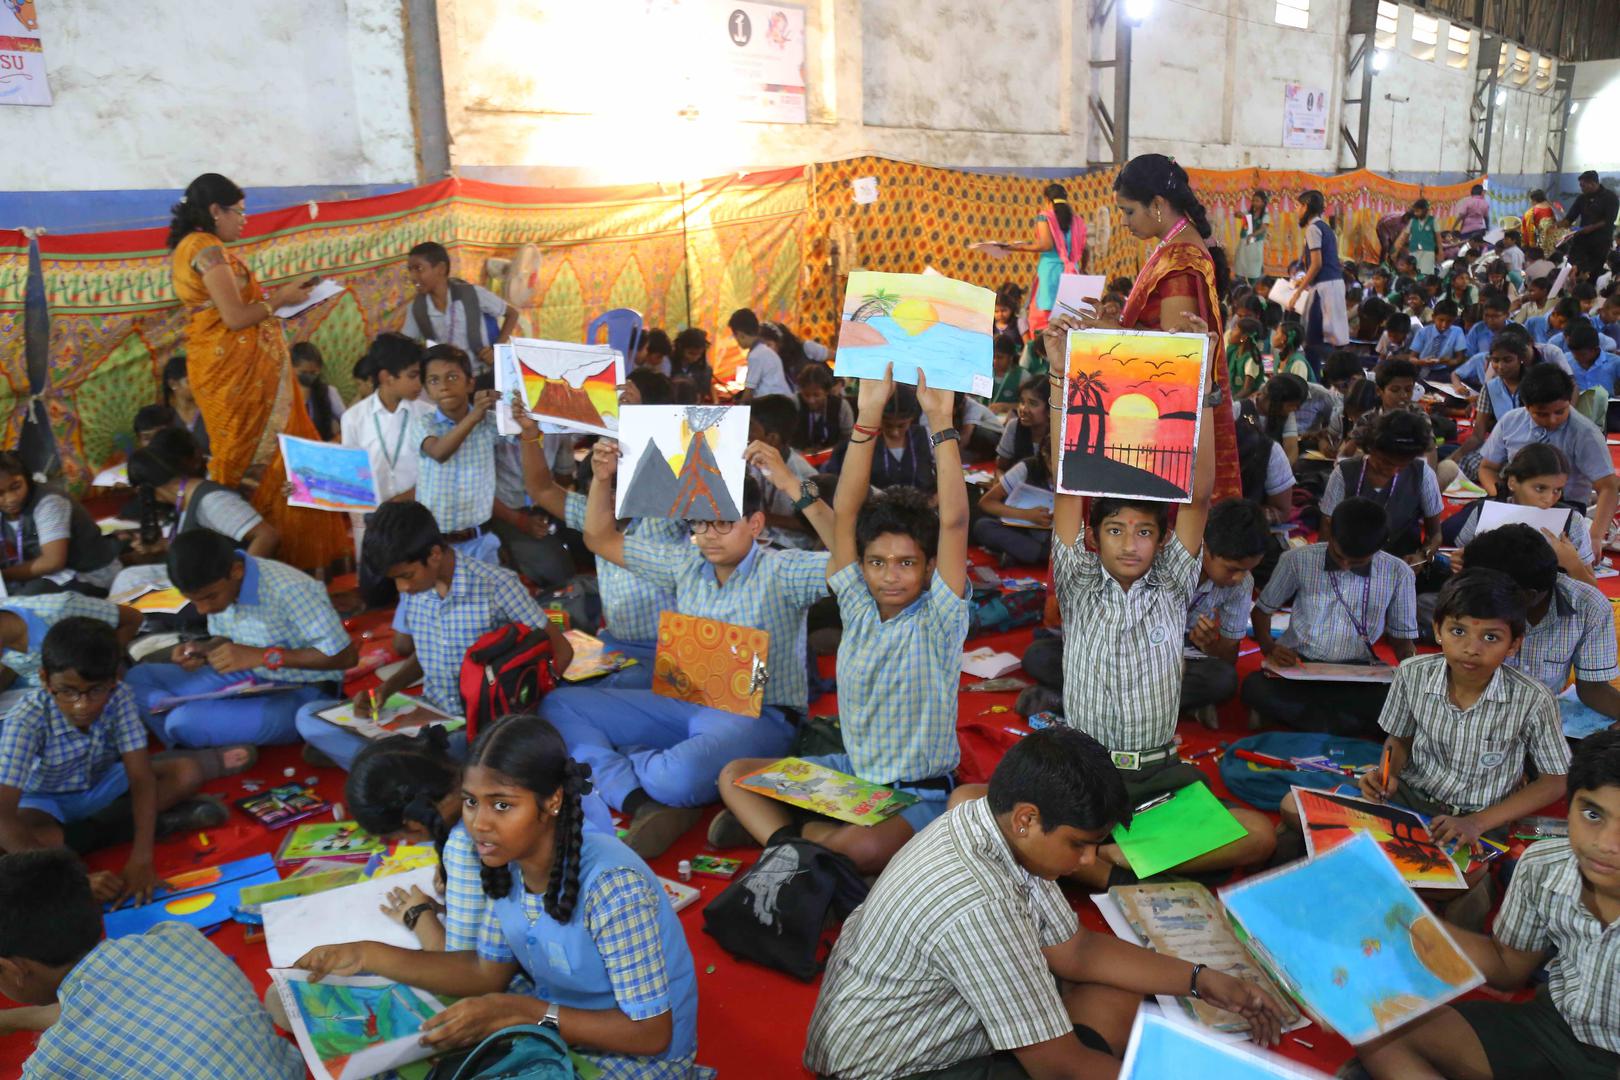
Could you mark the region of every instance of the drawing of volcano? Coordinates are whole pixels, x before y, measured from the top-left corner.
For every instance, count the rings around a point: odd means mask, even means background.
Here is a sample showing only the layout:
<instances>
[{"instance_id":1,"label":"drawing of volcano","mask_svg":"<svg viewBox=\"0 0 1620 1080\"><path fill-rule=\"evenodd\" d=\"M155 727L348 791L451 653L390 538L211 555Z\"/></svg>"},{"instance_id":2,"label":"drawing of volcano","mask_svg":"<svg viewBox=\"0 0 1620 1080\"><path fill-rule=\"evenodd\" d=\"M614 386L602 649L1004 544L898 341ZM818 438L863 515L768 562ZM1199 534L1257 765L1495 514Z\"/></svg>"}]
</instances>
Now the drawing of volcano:
<instances>
[{"instance_id":1,"label":"drawing of volcano","mask_svg":"<svg viewBox=\"0 0 1620 1080\"><path fill-rule=\"evenodd\" d=\"M638 460L620 510L621 516L629 518L642 517L665 517L678 516L674 510L680 490L680 485L674 472L654 440L649 438L646 448Z\"/></svg>"},{"instance_id":2,"label":"drawing of volcano","mask_svg":"<svg viewBox=\"0 0 1620 1080\"><path fill-rule=\"evenodd\" d=\"M742 517L731 498L704 431L693 432L678 479L679 486L673 509L667 516L695 521L736 521Z\"/></svg>"},{"instance_id":3,"label":"drawing of volcano","mask_svg":"<svg viewBox=\"0 0 1620 1080\"><path fill-rule=\"evenodd\" d=\"M542 416L574 421L597 427L604 427L605 421L585 390L572 388L564 379L536 378L531 377L530 385L537 381L543 384L530 411Z\"/></svg>"}]
</instances>

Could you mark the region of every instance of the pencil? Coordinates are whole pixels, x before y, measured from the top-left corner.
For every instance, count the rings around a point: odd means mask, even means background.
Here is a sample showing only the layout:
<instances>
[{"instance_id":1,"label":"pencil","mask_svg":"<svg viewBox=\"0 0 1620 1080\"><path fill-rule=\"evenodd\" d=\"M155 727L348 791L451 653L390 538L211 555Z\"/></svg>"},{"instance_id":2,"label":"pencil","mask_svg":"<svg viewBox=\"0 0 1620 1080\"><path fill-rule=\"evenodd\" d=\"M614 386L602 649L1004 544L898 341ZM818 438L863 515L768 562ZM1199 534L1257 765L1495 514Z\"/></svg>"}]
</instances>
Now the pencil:
<instances>
[{"instance_id":1,"label":"pencil","mask_svg":"<svg viewBox=\"0 0 1620 1080\"><path fill-rule=\"evenodd\" d=\"M1392 753L1391 745L1386 741L1383 750L1381 767L1380 794L1387 794L1388 790L1389 776Z\"/></svg>"}]
</instances>

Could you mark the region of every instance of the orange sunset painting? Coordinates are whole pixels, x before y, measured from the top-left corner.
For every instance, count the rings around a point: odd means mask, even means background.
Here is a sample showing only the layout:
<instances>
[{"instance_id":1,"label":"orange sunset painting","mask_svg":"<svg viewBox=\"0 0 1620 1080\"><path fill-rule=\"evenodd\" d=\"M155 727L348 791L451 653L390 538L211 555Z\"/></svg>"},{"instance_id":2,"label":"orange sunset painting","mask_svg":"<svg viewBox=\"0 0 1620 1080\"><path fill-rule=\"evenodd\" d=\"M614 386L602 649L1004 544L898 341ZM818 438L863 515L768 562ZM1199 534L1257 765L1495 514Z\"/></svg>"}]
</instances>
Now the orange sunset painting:
<instances>
[{"instance_id":1,"label":"orange sunset painting","mask_svg":"<svg viewBox=\"0 0 1620 1080\"><path fill-rule=\"evenodd\" d=\"M1164 501L1188 502L1190 498L1207 340L1203 336L1112 330L1070 332L1062 410L1062 458L1059 464L1058 489L1068 494L1109 495Z\"/></svg>"}]
</instances>

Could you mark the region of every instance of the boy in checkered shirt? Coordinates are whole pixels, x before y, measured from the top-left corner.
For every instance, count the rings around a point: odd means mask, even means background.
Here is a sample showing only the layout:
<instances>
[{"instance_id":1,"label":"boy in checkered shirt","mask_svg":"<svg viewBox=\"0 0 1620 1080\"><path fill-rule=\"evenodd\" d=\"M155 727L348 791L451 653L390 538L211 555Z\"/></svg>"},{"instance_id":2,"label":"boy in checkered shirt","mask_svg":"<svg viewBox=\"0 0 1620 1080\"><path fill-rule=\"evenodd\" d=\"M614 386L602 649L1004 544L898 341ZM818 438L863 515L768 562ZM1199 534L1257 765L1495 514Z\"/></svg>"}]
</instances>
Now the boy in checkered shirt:
<instances>
[{"instance_id":1,"label":"boy in checkered shirt","mask_svg":"<svg viewBox=\"0 0 1620 1080\"><path fill-rule=\"evenodd\" d=\"M1549 979L1529 1002L1470 1000L1440 1008L1394 1034L1361 1048L1361 1062L1376 1080L1429 1076L1465 1077L1557 1077L1561 1080L1611 1080L1620 1073L1620 732L1609 731L1590 736L1578 745L1564 785L1569 800L1567 837L1532 843L1517 865L1505 899L1489 936L1450 926L1448 931L1495 989L1510 991L1525 986L1544 965Z\"/></svg>"},{"instance_id":2,"label":"boy in checkered shirt","mask_svg":"<svg viewBox=\"0 0 1620 1080\"><path fill-rule=\"evenodd\" d=\"M844 626L837 657L840 717L846 752L809 758L820 765L918 796L919 801L883 823L868 827L799 814L782 802L738 788L733 781L776 760L754 757L732 761L722 771L719 790L726 807L710 824L709 842L720 848L799 835L851 857L863 875L878 875L909 838L944 812L959 759L956 725L961 650L971 621L966 576L969 513L957 432L951 427L955 394L920 385L917 392L936 442L938 513L915 488L897 487L873 500L866 499L878 430L893 387L892 374L860 383L859 420L851 435L836 494L833 553L826 566L827 581L838 600Z\"/></svg>"}]
</instances>

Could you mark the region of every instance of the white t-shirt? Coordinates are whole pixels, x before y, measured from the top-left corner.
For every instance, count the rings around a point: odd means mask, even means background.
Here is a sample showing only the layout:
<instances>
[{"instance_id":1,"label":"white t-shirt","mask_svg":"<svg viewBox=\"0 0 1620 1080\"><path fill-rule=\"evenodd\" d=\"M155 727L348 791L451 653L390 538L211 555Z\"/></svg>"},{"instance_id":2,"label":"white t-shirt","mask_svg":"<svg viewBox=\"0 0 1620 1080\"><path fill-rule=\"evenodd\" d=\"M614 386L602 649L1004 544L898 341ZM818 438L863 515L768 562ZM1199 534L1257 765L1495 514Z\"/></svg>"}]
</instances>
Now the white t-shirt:
<instances>
[{"instance_id":1,"label":"white t-shirt","mask_svg":"<svg viewBox=\"0 0 1620 1080\"><path fill-rule=\"evenodd\" d=\"M757 397L775 394L792 395L794 391L787 381L779 354L762 342L756 342L749 351L746 360L747 372L745 386Z\"/></svg>"}]
</instances>

